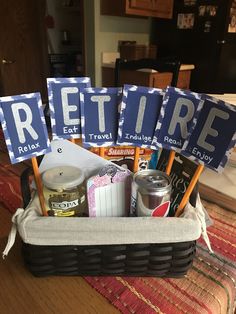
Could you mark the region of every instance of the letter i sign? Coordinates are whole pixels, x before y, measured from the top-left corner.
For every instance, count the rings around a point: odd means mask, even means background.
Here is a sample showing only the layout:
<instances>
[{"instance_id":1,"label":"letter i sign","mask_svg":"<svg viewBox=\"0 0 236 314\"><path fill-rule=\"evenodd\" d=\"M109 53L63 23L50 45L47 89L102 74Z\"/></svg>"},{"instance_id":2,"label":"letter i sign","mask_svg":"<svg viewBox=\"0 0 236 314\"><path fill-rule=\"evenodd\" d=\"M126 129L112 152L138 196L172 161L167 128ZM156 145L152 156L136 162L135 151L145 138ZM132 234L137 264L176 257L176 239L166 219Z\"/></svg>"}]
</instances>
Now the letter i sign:
<instances>
[{"instance_id":1,"label":"letter i sign","mask_svg":"<svg viewBox=\"0 0 236 314\"><path fill-rule=\"evenodd\" d=\"M29 94L25 94L14 96L0 97L0 117L5 138L11 162L16 163L51 151L50 144L43 112L41 98L39 93L33 93Z\"/></svg>"}]
</instances>

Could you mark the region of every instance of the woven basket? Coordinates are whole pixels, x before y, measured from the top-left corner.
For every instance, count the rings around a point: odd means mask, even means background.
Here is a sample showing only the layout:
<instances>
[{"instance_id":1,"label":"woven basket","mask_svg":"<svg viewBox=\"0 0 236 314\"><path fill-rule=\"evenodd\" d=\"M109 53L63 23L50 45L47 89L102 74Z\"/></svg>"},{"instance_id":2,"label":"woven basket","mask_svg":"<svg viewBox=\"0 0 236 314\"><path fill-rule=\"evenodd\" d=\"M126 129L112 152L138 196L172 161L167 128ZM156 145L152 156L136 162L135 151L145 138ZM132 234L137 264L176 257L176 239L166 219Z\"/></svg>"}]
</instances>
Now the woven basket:
<instances>
[{"instance_id":1,"label":"woven basket","mask_svg":"<svg viewBox=\"0 0 236 314\"><path fill-rule=\"evenodd\" d=\"M183 277L191 267L196 248L196 241L201 233L201 227L196 218L195 208L188 204L190 211L182 218L126 217L114 218L66 218L44 217L40 216L35 209L35 203L40 204L37 198L15 218L23 242L22 253L26 268L35 276L63 275L98 276L111 276L115 275L134 276L179 277ZM171 240L164 243L166 235ZM187 241L181 241L185 236Z\"/></svg>"},{"instance_id":2,"label":"woven basket","mask_svg":"<svg viewBox=\"0 0 236 314\"><path fill-rule=\"evenodd\" d=\"M195 253L196 241L190 241L188 242L177 243L155 244L107 245L85 246L40 246L27 244L23 243L22 251L26 268L34 275L39 277L43 276L54 275L108 276L120 275L125 276L145 276L168 277L183 277L191 266Z\"/></svg>"},{"instance_id":3,"label":"woven basket","mask_svg":"<svg viewBox=\"0 0 236 314\"><path fill-rule=\"evenodd\" d=\"M197 185L190 198L189 212L182 218L125 217L111 218L68 218L42 217L38 197L34 198L29 205L30 192L27 188L30 174L26 171L22 177L22 185L24 205L29 204L16 219L17 227L23 242L22 252L26 267L33 275L38 276L58 275L105 276L121 275L128 276L183 277L191 266L196 251L196 240L201 236L201 225L197 217L195 209L197 197ZM76 154L81 156L83 150Z\"/></svg>"}]
</instances>

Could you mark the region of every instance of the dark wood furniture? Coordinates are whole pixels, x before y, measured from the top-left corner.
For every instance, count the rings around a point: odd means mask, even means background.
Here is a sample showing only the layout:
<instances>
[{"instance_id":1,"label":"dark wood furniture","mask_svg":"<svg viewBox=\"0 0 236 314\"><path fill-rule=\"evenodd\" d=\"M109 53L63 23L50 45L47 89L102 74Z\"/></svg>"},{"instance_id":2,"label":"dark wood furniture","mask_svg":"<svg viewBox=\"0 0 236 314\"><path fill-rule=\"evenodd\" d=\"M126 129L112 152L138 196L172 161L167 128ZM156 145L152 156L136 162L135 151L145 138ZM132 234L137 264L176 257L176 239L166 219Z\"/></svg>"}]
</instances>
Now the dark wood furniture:
<instances>
[{"instance_id":1,"label":"dark wood furniture","mask_svg":"<svg viewBox=\"0 0 236 314\"><path fill-rule=\"evenodd\" d=\"M168 85L174 86L178 85L177 84L180 66L181 64L179 60L171 58L167 58L151 59L145 58L147 59L131 60L129 61L120 59L116 59L114 77L114 86L120 86L122 82L123 82L121 78L122 72L123 70L131 72L133 76L135 76L138 70L144 69L148 69L157 71L161 74L166 74L170 75L171 79L170 84ZM133 73L135 70L135 74Z\"/></svg>"},{"instance_id":2,"label":"dark wood furniture","mask_svg":"<svg viewBox=\"0 0 236 314\"><path fill-rule=\"evenodd\" d=\"M101 0L101 14L104 15L128 16L132 15L139 16L144 16L148 17L149 16L162 18L171 19L173 12L173 6L174 0L123 0L115 1L105 0Z\"/></svg>"},{"instance_id":3,"label":"dark wood furniture","mask_svg":"<svg viewBox=\"0 0 236 314\"><path fill-rule=\"evenodd\" d=\"M167 72L166 73L162 73L150 70L144 71L136 71L134 76L134 71L122 70L120 76L120 81L122 85L126 83L127 84L132 84L140 86L147 86L151 87L164 88L171 83L172 74ZM191 75L191 71L194 69L194 65L181 65L178 79L177 83L177 87L183 89L189 89ZM110 87L114 86L114 64L103 64L102 69L102 85L105 87Z\"/></svg>"}]
</instances>

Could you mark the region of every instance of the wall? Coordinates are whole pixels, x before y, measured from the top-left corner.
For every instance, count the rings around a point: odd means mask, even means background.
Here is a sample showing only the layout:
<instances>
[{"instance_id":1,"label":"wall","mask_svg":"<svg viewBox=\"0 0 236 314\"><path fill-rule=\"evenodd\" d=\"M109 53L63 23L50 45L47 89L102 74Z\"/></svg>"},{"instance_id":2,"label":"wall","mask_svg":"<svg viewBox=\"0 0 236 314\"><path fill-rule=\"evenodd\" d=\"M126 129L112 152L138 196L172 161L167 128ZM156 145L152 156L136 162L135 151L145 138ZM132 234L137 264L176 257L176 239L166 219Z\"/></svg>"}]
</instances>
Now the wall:
<instances>
[{"instance_id":1,"label":"wall","mask_svg":"<svg viewBox=\"0 0 236 314\"><path fill-rule=\"evenodd\" d=\"M58 14L56 6L56 0L48 0L46 1L47 5L47 14L52 18L54 22L54 26L52 28L48 28L47 33L48 31L48 49L50 53L59 53L60 51L60 42L61 38L60 35L59 26L58 24L61 18L61 16L58 16Z\"/></svg>"},{"instance_id":2,"label":"wall","mask_svg":"<svg viewBox=\"0 0 236 314\"><path fill-rule=\"evenodd\" d=\"M149 36L151 24L150 19L146 18L133 18L109 16L104 16L100 15L100 0L84 0L84 5L85 41L85 59L87 72L87 76L90 76L92 81L92 85L98 87L102 85L101 72L101 56L102 52L114 52L118 51L118 40L135 40L139 44L145 44L149 43ZM60 0L48 0L48 8L49 14L53 16L55 24L53 29L48 29L49 39L51 43L51 50L49 46L49 52L67 52L71 49L75 49L73 45L69 46L61 46L61 30L65 28L66 29L71 28L71 34L78 35L80 32L78 28L79 26L79 13L75 11L63 9L62 5L64 1ZM76 43L78 38L72 38ZM78 30L76 33L75 29L75 24Z\"/></svg>"},{"instance_id":3,"label":"wall","mask_svg":"<svg viewBox=\"0 0 236 314\"><path fill-rule=\"evenodd\" d=\"M139 44L145 44L149 43L150 23L151 25L150 19L107 16L100 15L100 0L84 0L85 12L85 37L86 49L87 69L87 73L92 79L92 84L97 87L102 86L101 71L101 56L102 52L114 52L118 51L118 40L135 40Z\"/></svg>"},{"instance_id":4,"label":"wall","mask_svg":"<svg viewBox=\"0 0 236 314\"><path fill-rule=\"evenodd\" d=\"M47 10L49 15L53 18L54 22L54 28L48 28L49 52L54 53L66 53L81 50L82 38L82 34L80 30L80 19L81 21L80 12L80 2L77 0L73 0L73 6L66 6L64 0L47 0ZM67 31L69 36L70 44L68 45L62 43L63 37L63 31Z\"/></svg>"},{"instance_id":5,"label":"wall","mask_svg":"<svg viewBox=\"0 0 236 314\"><path fill-rule=\"evenodd\" d=\"M95 17L94 0L85 0L84 3L84 20L85 42L85 59L87 72L87 76L91 77L92 82L92 86L96 86L95 81Z\"/></svg>"}]
</instances>

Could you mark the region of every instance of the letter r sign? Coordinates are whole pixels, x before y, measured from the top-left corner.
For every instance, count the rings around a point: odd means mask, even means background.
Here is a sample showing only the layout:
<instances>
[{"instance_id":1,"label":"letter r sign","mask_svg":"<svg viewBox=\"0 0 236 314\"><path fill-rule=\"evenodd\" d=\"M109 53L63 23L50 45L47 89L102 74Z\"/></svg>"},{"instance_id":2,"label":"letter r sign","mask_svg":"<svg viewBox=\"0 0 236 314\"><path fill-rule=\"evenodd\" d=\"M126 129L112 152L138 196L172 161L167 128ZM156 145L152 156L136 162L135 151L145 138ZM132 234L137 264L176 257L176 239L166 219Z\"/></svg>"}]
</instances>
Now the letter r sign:
<instances>
[{"instance_id":1,"label":"letter r sign","mask_svg":"<svg viewBox=\"0 0 236 314\"><path fill-rule=\"evenodd\" d=\"M51 150L42 106L41 97L39 93L34 93L30 94L27 94L15 96L0 97L0 116L4 134L10 158L12 163L16 163L32 157L47 153Z\"/></svg>"}]
</instances>

